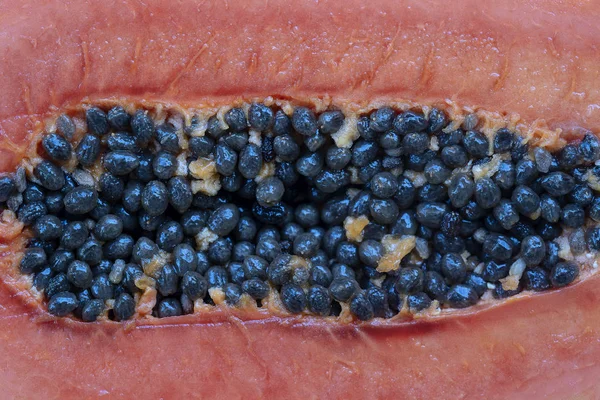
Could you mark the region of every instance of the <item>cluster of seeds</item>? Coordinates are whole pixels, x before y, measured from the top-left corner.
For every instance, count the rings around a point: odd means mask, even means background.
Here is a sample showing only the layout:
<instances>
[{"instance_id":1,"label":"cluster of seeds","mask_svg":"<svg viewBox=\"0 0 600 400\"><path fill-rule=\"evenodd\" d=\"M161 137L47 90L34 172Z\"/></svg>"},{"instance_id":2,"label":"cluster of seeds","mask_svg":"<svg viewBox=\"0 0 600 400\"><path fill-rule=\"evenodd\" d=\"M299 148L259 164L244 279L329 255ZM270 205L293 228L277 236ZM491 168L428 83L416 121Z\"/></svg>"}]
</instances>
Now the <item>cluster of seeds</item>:
<instances>
[{"instance_id":1,"label":"cluster of seeds","mask_svg":"<svg viewBox=\"0 0 600 400\"><path fill-rule=\"evenodd\" d=\"M41 144L45 158L27 173L24 167L0 179L0 210L15 212L20 220L34 232L20 264L21 273L33 275L33 284L48 300L48 311L57 316L75 315L85 321L93 321L103 314L118 321L132 318L143 290L157 289L153 315L163 317L192 313L195 303L238 305L253 300L260 307L265 299L276 299L291 313L309 312L321 316L339 315L345 305L357 319L389 318L404 310L415 313L432 307L469 307L488 292L501 299L525 289L538 291L564 286L575 280L580 268L562 252L567 240L570 257L600 250L600 229L592 225L600 219L600 167L594 166L600 155L600 142L591 134L553 154L542 148L530 148L516 133L500 128L492 139L477 130L477 115L468 115L459 129L450 129L450 121L442 110L399 112L386 106L351 121L338 109L316 114L307 107L296 107L292 113L255 103L246 108L232 108L221 117L195 118L189 127L170 120L157 124L144 109L131 114L118 106L106 111L94 106L85 111L86 133L79 132L72 118L64 114L56 121L56 131L44 135Z\"/></svg>"}]
</instances>

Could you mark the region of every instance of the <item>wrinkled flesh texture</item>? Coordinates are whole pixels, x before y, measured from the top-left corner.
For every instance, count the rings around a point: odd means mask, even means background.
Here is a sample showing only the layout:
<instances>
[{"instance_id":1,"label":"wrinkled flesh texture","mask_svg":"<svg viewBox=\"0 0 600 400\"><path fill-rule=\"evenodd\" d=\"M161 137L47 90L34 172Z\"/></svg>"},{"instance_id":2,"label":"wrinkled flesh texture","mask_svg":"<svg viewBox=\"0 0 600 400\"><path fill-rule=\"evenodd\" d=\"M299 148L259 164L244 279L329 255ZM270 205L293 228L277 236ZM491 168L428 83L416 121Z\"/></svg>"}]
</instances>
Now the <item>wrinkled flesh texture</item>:
<instances>
[{"instance_id":1,"label":"wrinkled flesh texture","mask_svg":"<svg viewBox=\"0 0 600 400\"><path fill-rule=\"evenodd\" d=\"M175 8L162 2L134 4L48 2L43 5L18 1L1 4L0 45L7 56L0 61L3 95L0 99L0 171L13 169L54 107L65 108L86 99L123 97L178 103L231 103L232 99L262 97L268 94L297 98L322 97L342 103L370 99L409 99L418 103L451 99L464 106L518 114L523 121L552 129L562 128L561 136L566 139L600 127L597 41L597 4L571 1L495 2L464 1L446 8L432 2L394 2L382 0L363 5L359 2L297 2L291 10L284 1L250 1L243 7L182 2ZM597 398L600 349L599 277L593 276L571 287L534 296L524 295L495 306L487 306L426 321L394 323L381 327L335 327L310 319L262 319L263 315L235 315L220 311L204 317L127 326L98 326L49 321L39 309L23 306L21 297L3 286L0 292L2 332L0 382L6 397L43 395L62 398L103 395L168 397L174 393L202 393L207 397L284 395L301 398L323 392L333 398L374 396L525 398ZM163 362L164 369L144 368L143 376L121 372ZM15 261L2 249L0 261L3 271ZM166 10L174 18L159 18ZM239 317L258 321L241 323Z\"/></svg>"}]
</instances>

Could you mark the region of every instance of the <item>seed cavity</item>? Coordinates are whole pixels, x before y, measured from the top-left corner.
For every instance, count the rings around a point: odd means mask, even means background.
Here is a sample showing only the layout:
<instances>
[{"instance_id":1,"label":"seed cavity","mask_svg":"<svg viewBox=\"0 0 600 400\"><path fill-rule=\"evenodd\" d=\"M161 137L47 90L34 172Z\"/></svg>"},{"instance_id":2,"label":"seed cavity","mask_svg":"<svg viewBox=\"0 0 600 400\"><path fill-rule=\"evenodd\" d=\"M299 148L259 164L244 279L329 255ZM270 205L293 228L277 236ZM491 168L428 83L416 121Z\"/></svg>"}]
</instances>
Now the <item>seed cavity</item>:
<instances>
[{"instance_id":1,"label":"seed cavity","mask_svg":"<svg viewBox=\"0 0 600 400\"><path fill-rule=\"evenodd\" d=\"M72 316L86 322L104 319L119 321L150 315L163 318L198 312L214 306L262 308L275 313L308 314L356 321L440 312L515 295L525 290L542 291L571 284L600 249L600 172L600 141L591 133L557 151L531 145L516 131L501 125L492 131L477 113L452 118L441 109L428 107L400 110L388 105L360 113L287 105L280 108L270 102L223 108L213 113L185 116L146 109L94 106L59 116L42 138L39 157L25 161L15 172L0 177L0 220L27 225L32 235L19 264L20 272L31 277L32 291L43 294L49 312L58 317Z\"/></svg>"}]
</instances>

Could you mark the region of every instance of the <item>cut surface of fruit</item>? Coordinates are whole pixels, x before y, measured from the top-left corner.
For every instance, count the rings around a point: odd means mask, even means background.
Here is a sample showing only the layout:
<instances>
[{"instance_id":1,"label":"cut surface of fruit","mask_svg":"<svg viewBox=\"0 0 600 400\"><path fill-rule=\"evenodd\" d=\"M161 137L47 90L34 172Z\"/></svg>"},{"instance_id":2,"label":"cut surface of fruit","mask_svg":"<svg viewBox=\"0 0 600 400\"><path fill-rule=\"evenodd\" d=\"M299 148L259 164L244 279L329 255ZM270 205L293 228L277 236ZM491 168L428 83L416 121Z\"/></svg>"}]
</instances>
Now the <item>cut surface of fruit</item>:
<instances>
[{"instance_id":1,"label":"cut surface of fruit","mask_svg":"<svg viewBox=\"0 0 600 400\"><path fill-rule=\"evenodd\" d=\"M24 158L51 192L63 186L50 165L40 167L36 144L44 134L69 127L62 114L74 115L95 105L105 112L120 103L133 115L137 108L184 112L195 107L216 109L258 101L291 102L295 109L306 106L314 112L355 110L357 117L390 104L398 111L438 105L451 116L490 113L535 144L577 158L567 143L577 143L600 128L596 41L599 29L593 18L597 5L581 2L463 2L444 10L433 2L376 2L367 6L355 2L299 2L289 9L283 2L248 1L244 7L183 1L174 10L157 1L142 5L103 2L30 4L22 2L0 5L4 18L0 23L0 45L10 56L0 61L5 94L0 101L0 170L12 173ZM21 224L40 215L34 206L18 218L5 211L0 222L1 333L4 339L0 380L15 395L35 396L35 388L55 389L56 397L149 395L168 397L174 393L198 394L197 384L207 390L203 397L255 397L326 394L334 398L373 396L529 398L597 397L599 318L595 305L599 295L593 261L575 264L582 272L573 285L535 295L529 293L444 314L347 324L310 317L219 306L200 314L171 318L176 303L165 303L164 319L130 320L124 323L97 322L89 324L49 316L44 305L27 290L31 282L14 269L30 235L53 237L59 227L50 216L32 232ZM96 193L77 189L64 205L74 215L85 214ZM117 176L137 167L128 154L116 153L102 163ZM52 136L40 145L61 165L68 145ZM74 299L60 290L50 308L56 316L69 315ZM77 262L66 277L69 285L86 287L90 274ZM529 239L524 264L513 265L509 272L522 272L537 259L538 239ZM75 126L101 137L105 130L97 112L88 113L86 122ZM574 252L583 237L595 246L600 236L573 234L558 244ZM160 373L123 374L118 371L155 363L171 366ZM517 213L530 214L527 189L511 194ZM403 253L424 249L406 238L382 243ZM96 235L110 241L119 222L106 217ZM580 212L564 203L559 217L579 228ZM555 178L540 183L545 191L562 197L564 179ZM568 265L550 280L557 288L577 277ZM493 217L509 226L516 210L504 202ZM207 182L213 168L208 161L192 165L198 181ZM283 306L292 312L300 303L297 288L287 288ZM449 277L460 272L460 260L446 256L445 267ZM133 303L123 298L114 319L126 320ZM359 238L364 220L358 218L343 225ZM506 245L488 242L485 250L501 259ZM360 299L348 306L354 316L369 315ZM513 294L519 280L503 282L501 296ZM81 319L98 317L97 303L90 302ZM276 183L260 197L266 205L276 197ZM384 199L387 188L384 177L372 185ZM448 150L445 159L457 169L460 155ZM544 287L544 274L530 273L526 278ZM138 301L136 312L151 313L154 305ZM300 134L312 132L310 120L293 128ZM443 219L445 230L453 232L455 216ZM482 177L497 165L489 165L472 171ZM485 117L480 130L498 133ZM471 297L458 287L458 305ZM214 377L214 365L224 366L221 380ZM430 179L439 180L444 171L434 167ZM128 146L127 136L113 139L117 146ZM152 292L152 281L144 279L137 283ZM37 384L24 383L34 368ZM481 193L495 194L492 186L482 184ZM390 259L382 269L394 269L398 260ZM554 236L556 232L548 225L542 235ZM310 240L297 245L299 251L310 247ZM43 370L33 366L33 359L47 365ZM118 180L105 179L102 183L106 189ZM211 185L204 183L195 188L210 192ZM488 221L489 229L508 229ZM311 159L301 169L310 175ZM168 131L160 146L171 144ZM406 144L419 147L419 136ZM262 287L247 285L255 294ZM242 172L252 174L251 162ZM86 183L90 174L76 177ZM375 211L381 223L387 216ZM65 288L60 278L54 288ZM208 233L202 243L215 239ZM160 284L168 292L168 279ZM83 151L81 165L90 153ZM109 250L118 254L117 244Z\"/></svg>"}]
</instances>

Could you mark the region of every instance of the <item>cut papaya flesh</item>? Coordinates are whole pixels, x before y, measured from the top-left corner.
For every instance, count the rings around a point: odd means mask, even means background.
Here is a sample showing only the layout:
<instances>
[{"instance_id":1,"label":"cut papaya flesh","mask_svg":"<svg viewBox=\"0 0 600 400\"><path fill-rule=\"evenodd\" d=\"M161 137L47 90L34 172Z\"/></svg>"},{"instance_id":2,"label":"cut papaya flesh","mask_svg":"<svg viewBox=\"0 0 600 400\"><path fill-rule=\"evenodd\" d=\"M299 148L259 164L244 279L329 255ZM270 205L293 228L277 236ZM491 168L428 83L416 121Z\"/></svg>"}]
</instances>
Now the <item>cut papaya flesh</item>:
<instances>
[{"instance_id":1,"label":"cut papaya flesh","mask_svg":"<svg viewBox=\"0 0 600 400\"><path fill-rule=\"evenodd\" d=\"M431 354L440 354L438 359L455 360L457 352L456 350L457 345L461 347L467 360L462 365L484 365L486 368L478 368L476 370L482 373L482 376L476 375L474 381L481 385L472 391L464 385L448 385L444 383L436 386L435 381L432 381L436 376L421 369L413 374L414 370L401 370L397 378L400 383L395 386L386 379L386 382L377 382L371 374L391 367L400 368L400 365L419 365L413 364L413 360L410 363L406 362L408 358L403 358L408 355L403 352L403 343L413 343L421 337L425 338L427 334L420 332L421 328L416 329L418 332L411 331L407 325L392 329L386 339L392 341L395 350L400 352L399 354L388 350L382 355L380 368L368 368L367 361L372 359L369 338L374 340L375 346L384 346L385 340L381 337L383 334L377 330L375 333L369 330L372 328L348 328L348 327L337 327L334 330L334 339L342 348L331 348L336 351L336 358L330 357L320 340L326 335L322 332L331 330L330 327L325 328L313 320L292 328L282 326L282 321L272 319L255 326L260 328L253 328L254 325L251 323L241 324L242 329L248 329L250 333L253 329L256 329L255 334L249 337L261 337L261 333L258 330L266 330L266 332L272 332L278 339L284 335L281 332L289 333L289 337L286 335L284 340L290 340L290 348L294 348L295 335L299 333L300 336L298 349L305 349L297 354L292 349L286 361L290 362L290 369L306 354L315 354L328 356L328 359L336 359L345 354L342 349L353 352L353 355L342 357L343 372L350 371L354 375L359 373L365 377L365 382L370 382L364 386L369 387L369 393L377 393L378 390L382 397L392 393L414 393L413 390L420 389L417 396L435 394L447 395L472 394L472 395L480 394L475 391L485 389L485 392L489 397L501 393L499 397L505 397L506 393L512 394L519 389L521 394L528 393L553 395L560 398L573 393L594 395L595 388L593 382L587 380L595 372L592 358L586 358L595 348L593 345L597 340L593 333L596 331L594 311L590 310L589 305L592 304L595 292L593 288L595 278L584 279L581 284L555 292L533 297L524 296L517 299L514 302L506 303L488 310L480 310L472 315L462 317L456 315L452 321L457 321L456 324L460 325L463 321L469 333L474 335L473 338L478 338L487 342L485 336L489 332L483 328L488 323L492 324L497 329L496 332L507 332L507 336L522 340L517 340L519 343L511 345L519 351L519 356L514 358L510 356L510 350L501 351L501 360L494 359L491 353L469 355L468 351L474 347L470 347L468 341L462 341L469 337L461 333L461 329L454 324L454 322L450 323L450 328L447 328L433 324L433 326L442 327L435 332L435 341L426 344L425 347L428 350L420 356L427 357L427 362L424 359L422 365L430 365L426 363L431 363ZM11 299L1 303L9 310L6 319L8 321L23 321L22 324L15 322L14 331L5 332L7 337L17 334L11 332L20 332L19 337L15 337L10 348L15 349L20 342L26 346L38 341L41 349L28 354L49 354L53 343L54 335L60 333L62 336L64 333L61 330L64 322L53 322L46 325L40 325L35 316L40 314L36 310L32 315L18 316L24 309L16 305L11 307ZM165 94L162 90L153 89L152 79L142 80L143 94L140 95L139 87L133 89L116 89L109 87L105 88L100 84L99 87L84 87L82 93L75 94L59 95L60 100L56 103L48 98L44 100L60 106L65 100L76 105L81 100L81 97L88 95L91 97L106 97L107 92L110 96L127 96L139 95L144 98L155 98L183 104L187 102L193 102L190 99L203 97L195 94L177 92L178 90ZM550 107L541 103L539 109L530 113L531 118L526 118L530 121L543 115L553 129L556 127L566 128L574 124L579 124L579 127L594 128L593 118L585 114L593 108L587 107L588 104L593 104L593 89L589 90L589 98L586 98L584 107L579 100L558 102L553 103L555 108ZM21 149L18 142L15 138L23 137L24 130L18 128L10 123L15 121L23 123L26 119L28 123L43 119L37 115L33 117L30 116L36 114L46 114L47 104L37 105L34 96L28 90L34 90L35 84L33 77L25 78L24 80L15 79L8 83L7 87L16 87L17 84L25 84L26 87L31 86L31 88L23 91L25 98L24 104L27 104L30 109L20 110L21 104L15 105L14 100L20 97L15 95L12 101L7 103L7 108L11 109L3 117L6 122L3 125L8 126L5 130L7 133L6 137L12 139L11 142L6 142L13 146L14 154L18 154ZM287 383L285 379L270 378L277 372L271 368L275 355L262 357L262 354L245 350L241 352L248 357L255 356L253 360L258 360L258 365L266 366L263 370L266 371L264 392L257 392L258 397L261 393L265 396L269 394L269 390L277 393L278 389L287 393L290 391L289 387L285 389L278 385L285 385L292 381L288 375ZM320 86L316 83L318 79L313 80L303 90L293 89L286 85L282 85L279 90L273 90L269 94L293 96L297 94L310 97L316 93L317 96L326 94L338 95L342 98L352 99L354 93L344 96L344 91L336 91L328 87L325 82ZM362 89L364 98L396 97L398 92L398 98L423 102L420 96L410 96L411 90L399 90L386 93L384 89L377 89L377 84L373 82ZM226 323L224 325L186 325L186 321L172 329L183 329L184 335L176 335L179 336L177 340L181 347L181 336L192 342L199 336L211 329L224 328L231 326ZM240 96L250 96L254 92L262 91L255 88L260 88L260 82L251 81L258 84L254 87L244 87L228 90L221 87L205 90L208 98L216 98L217 94L225 93L225 100L231 102L231 98ZM147 387L151 395L169 396L169 386L173 380L173 376L152 379L152 385L147 385L144 387L145 390ZM133 340L133 335L144 335L146 332L164 331L160 329L148 330L137 328L129 335L119 330L117 336L121 340L121 336L125 347L127 343L132 346L135 346L132 350L138 349L145 342L143 340ZM301 18L308 15L318 15L318 11L308 6L298 6L298 10L294 11L299 21L304 21L298 25L302 27L301 31L310 32L310 23ZM506 100L500 93L504 90L495 86L490 93L485 94L492 100L486 100L495 103L486 109L497 110L497 104ZM567 334L566 343L557 343L556 340L538 344L534 340L550 331L557 336ZM331 364L325 361L323 362L311 363L307 370L311 377L328 376L319 372L325 370L324 365L330 366ZM155 357L157 354L171 357L176 350L189 355L189 351L186 351L185 346L179 350L172 349L178 346L160 346L160 352L164 351L164 353L152 352ZM540 378L539 363L537 357L553 360L548 374ZM516 82L508 86L510 95L516 98L524 98L525 89ZM564 20L576 20L580 18L582 21L585 21L586 9L570 10ZM458 370L448 366L444 361L442 371L446 377L449 374L459 380L465 378L462 370L459 374ZM471 96L465 95L461 104L485 105L485 102L477 99L481 95L471 94ZM446 95L428 95L426 90L422 91L424 97L436 98L448 97L456 94L452 92L461 92L455 88L444 90L441 93ZM578 42L568 40L569 46L565 45L564 53L577 51L579 55L579 46L587 42L579 40ZM566 365L585 365L587 369L572 375L564 373ZM539 323L536 319L548 314L558 315L558 320L567 326L552 321L552 326L548 326L548 320ZM13 362L14 367L6 371L7 382L12 376L18 375L20 359ZM501 30L494 30L495 36L500 43L506 43L509 33ZM84 57L84 64L92 72L94 63L90 63L88 47L84 44L82 47L84 53L88 55ZM521 107L517 105L506 108L511 111L519 112L525 118L528 116L527 107ZM68 363L67 357L64 354L54 354L50 361L55 365L57 361ZM333 385L332 393L334 397L347 388L354 385ZM417 388L417 385L401 386L407 382L419 382L420 381L416 375L423 376L424 387ZM152 340L161 340L169 337L157 332L160 337L152 339L153 334L147 333L148 336L144 336L151 345ZM453 17L459 19L456 23L460 27L462 22L458 17L465 15L460 13L465 11L459 7L457 10L450 11L456 13ZM75 374L81 371L74 371L66 363L62 371L62 376L72 373ZM556 349L560 349L562 345L568 346L573 352L566 352L565 358L559 360L560 356L564 354ZM338 72L334 80L323 79L323 81L334 82L334 85L348 72ZM32 338L38 334L42 337L28 341L25 339L27 336L22 334L23 329L31 333ZM446 343L443 338L449 338L448 346L441 346L439 353L433 347L436 343ZM586 32L584 27L590 26L584 23L578 25L582 31L583 37L591 37L591 32ZM74 380L72 385L67 384L64 387L57 388L66 391L73 389L79 385ZM102 390L117 394L119 389L99 389L90 395L103 393ZM532 49L526 48L527 45L523 45L523 54L540 54ZM190 88L181 81L181 77L175 80L175 88L177 89L180 86ZM420 83L425 87L433 87L434 81L428 79ZM103 67L98 70L105 72L113 70L110 65L99 63ZM393 16L397 6L382 4L382 8L388 7ZM86 334L79 335L77 326L72 328L74 337L82 338ZM103 347L101 339L98 339L97 345L92 351L96 352ZM509 340L499 335L501 346L506 346ZM61 89L67 83L60 82L61 90L53 91L55 93L65 93L68 89ZM555 113L546 112L553 115L552 118L546 117L543 110L559 111ZM353 329L369 333L371 337L364 337ZM90 332L95 332L96 335L104 329L111 330L108 328L95 328ZM410 336L402 336L401 329L409 330ZM301 343L316 343L315 347L305 347ZM525 67L527 63L524 60L519 60L518 66ZM388 28L392 32L391 23L382 25L382 29ZM581 80L588 83L591 86L594 82L592 78ZM489 6L488 12L498 11L495 6ZM29 116L25 118L18 118L14 116L24 113ZM8 163L12 167L18 158L10 158L11 161ZM197 353L198 360L207 354L202 352ZM376 77L384 76L385 72L379 72L373 75ZM247 346L247 342L237 342L237 346ZM328 4L322 7L330 7L329 9L335 9L337 6ZM297 81L295 86L302 88L302 81ZM27 76L27 68L24 68L21 71L25 77ZM396 11L398 20L402 22L400 15L403 13ZM571 108L570 113L563 114L562 110ZM425 21L432 16L426 18L423 14L419 21ZM429 322L418 323L420 327L430 324ZM528 14L532 18L539 16L533 12ZM556 65L560 64L558 61L548 63L547 65ZM424 29L427 32L427 25L424 27L417 26L416 29ZM20 375L14 379L21 381L24 375ZM587 60L592 64L594 61L592 55ZM40 22L35 17L24 13L37 22ZM555 377L549 385L548 376ZM242 319L252 319L251 316L242 316ZM558 97L555 96L544 97L544 100ZM44 377L51 375L47 371L44 371ZM593 344L589 345L588 343L582 344L587 339ZM26 31L31 32L30 28L37 28L34 24ZM260 61L254 61L256 65L262 65ZM94 358L93 355L88 356L87 361ZM132 34L135 34L131 25L127 29L131 29ZM283 343L281 347L286 348L288 343ZM525 327L519 326L520 319ZM208 361L209 364L215 364L214 360ZM144 376L144 379L151 379L149 375ZM268 13L260 14L262 19ZM193 342L187 348L194 348ZM433 36L437 31L434 29L431 32ZM523 362L522 357L525 357L528 362ZM186 373L178 369L176 373ZM297 374L290 372L289 375L297 376ZM494 371L498 371L500 376L494 374ZM220 11L215 11L215 15L218 16ZM310 62L303 63L306 66L310 65ZM507 313L514 314L509 317L506 316ZM533 349L530 354L527 350L530 348ZM23 364L26 370L29 364ZM113 381L114 375L110 375L111 381ZM138 385L136 393L139 393L140 389ZM356 390L351 391L352 394L357 394ZM501 18L499 20L502 22L507 20ZM576 384L568 384L576 380ZM314 68L308 68L309 70L316 71ZM99 83L101 80L91 80ZM261 362L261 360L266 360L266 364ZM127 387L133 387L132 382ZM19 89L16 90L20 95L21 91ZM238 388L233 384L232 389ZM182 15L186 15L182 8ZM58 343L65 338L58 339ZM307 338L314 338L306 342ZM83 339L76 339L83 343ZM435 365L432 365L432 370L435 369ZM534 78L529 79L530 84ZM212 391L211 393L218 393L218 391ZM67 81L72 81L72 76ZM338 377L340 374L331 375ZM183 50L187 54L188 49ZM384 61L384 67L388 61ZM573 133L577 133L577 130L573 130ZM164 324L164 320L158 323ZM511 366L503 370L503 367ZM210 343L205 346L211 347ZM366 54L361 53L364 58ZM8 316L15 316L11 319ZM213 337L209 334L206 337ZM98 389L101 385L95 386ZM165 31L170 31L170 29L165 29ZM403 30L398 30L402 34ZM565 138L570 137L565 134ZM9 327L13 322L9 322ZM358 350L359 354L354 354ZM285 371L290 371L289 369L284 369ZM437 379L439 383L442 379ZM391 46L392 52L394 45ZM98 13L101 13L101 10L98 10ZM438 43L441 43L442 37ZM189 68L183 72L189 71ZM393 96L390 96L390 93L393 93ZM247 339L247 336L244 336L244 339ZM350 362L350 368L347 363ZM587 372L590 372L590 375L587 375ZM465 4L465 8L469 5ZM73 7L70 11L77 7ZM585 50L581 54L585 54ZM212 82L220 82L217 80ZM231 324L236 322L228 322ZM473 380L469 380L472 384ZM19 385L13 386L17 388ZM90 328L83 328L83 329L90 329Z\"/></svg>"}]
</instances>

